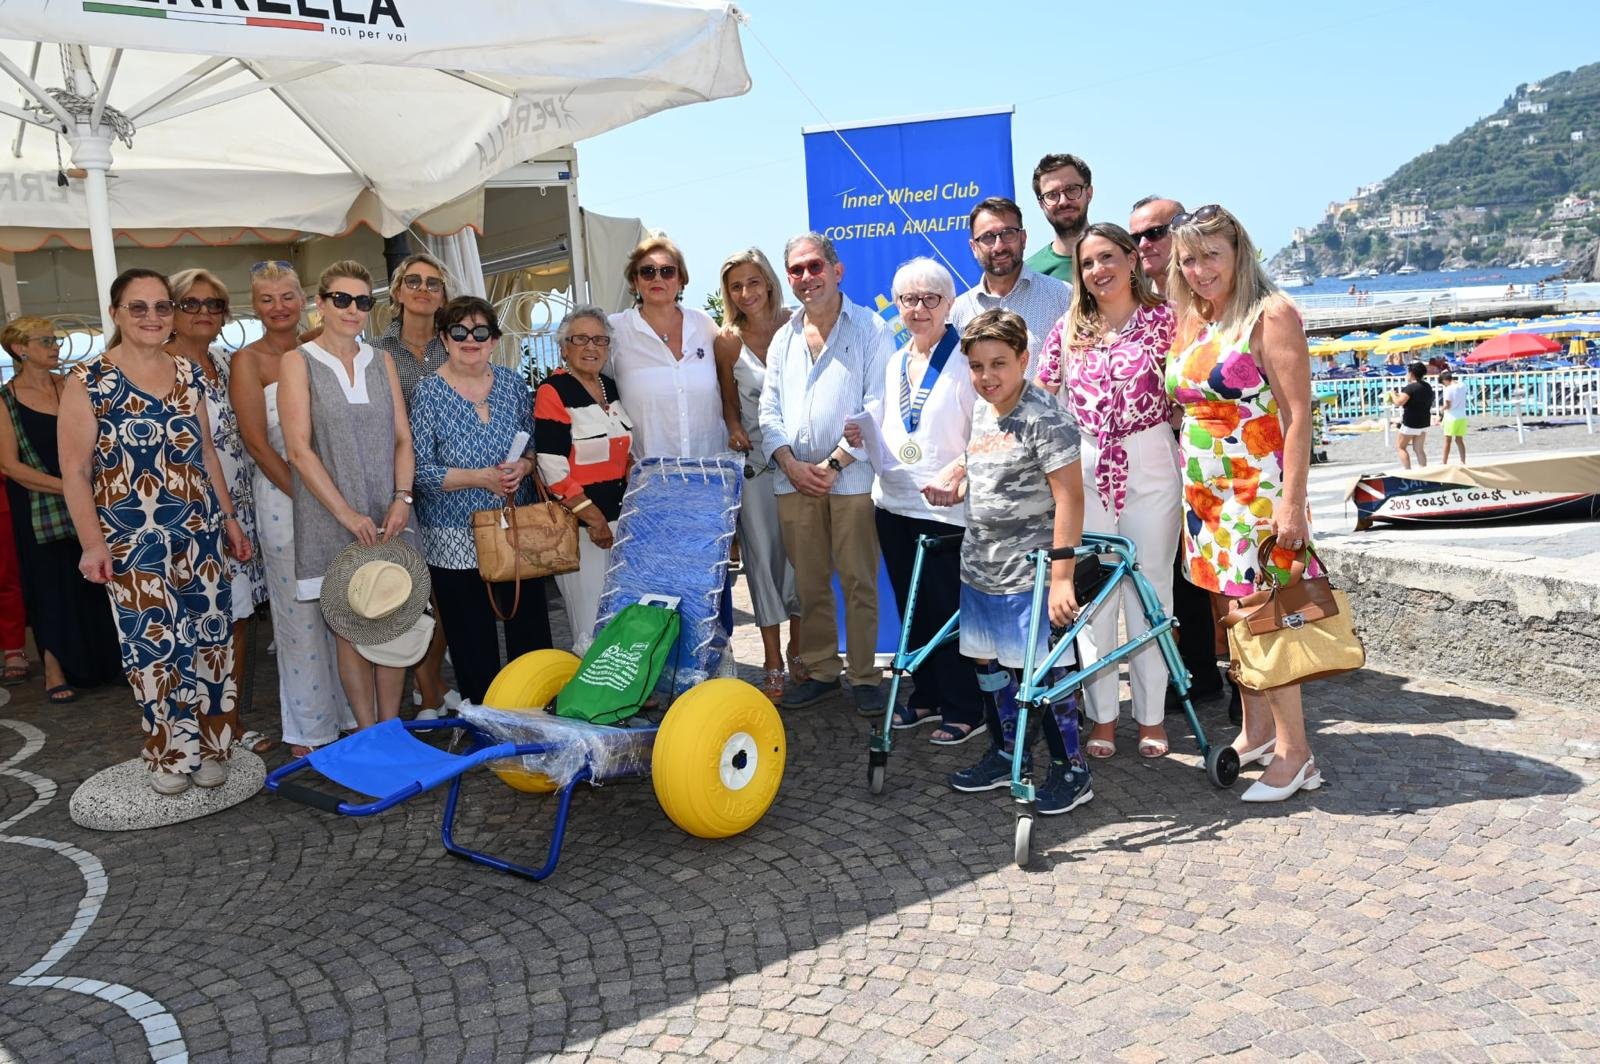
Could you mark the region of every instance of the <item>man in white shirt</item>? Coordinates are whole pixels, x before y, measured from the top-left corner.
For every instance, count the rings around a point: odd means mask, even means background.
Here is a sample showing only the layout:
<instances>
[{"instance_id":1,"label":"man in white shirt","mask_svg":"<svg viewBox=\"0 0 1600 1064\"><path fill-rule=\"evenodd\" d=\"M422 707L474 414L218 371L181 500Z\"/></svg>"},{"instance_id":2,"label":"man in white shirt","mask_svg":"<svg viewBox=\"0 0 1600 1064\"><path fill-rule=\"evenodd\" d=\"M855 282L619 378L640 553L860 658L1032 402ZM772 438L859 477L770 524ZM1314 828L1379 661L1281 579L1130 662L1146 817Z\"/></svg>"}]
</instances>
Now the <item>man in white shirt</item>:
<instances>
[{"instance_id":1,"label":"man in white shirt","mask_svg":"<svg viewBox=\"0 0 1600 1064\"><path fill-rule=\"evenodd\" d=\"M1018 314L1028 324L1030 363L1037 367L1040 344L1069 307L1071 292L1069 285L1043 274L1024 264L1022 253L1027 239L1019 206L1009 198L992 197L977 204L969 215L970 246L984 273L979 283L955 300L949 321L959 330L983 311L1001 306Z\"/></svg>"},{"instance_id":2,"label":"man in white shirt","mask_svg":"<svg viewBox=\"0 0 1600 1064\"><path fill-rule=\"evenodd\" d=\"M848 678L857 708L864 716L881 713L884 703L876 661L878 548L871 491L875 475L863 452L843 441L844 419L882 396L886 362L893 352L892 334L879 316L845 297L839 288L844 270L831 240L812 231L790 239L784 253L791 288L802 308L776 332L769 347L760 414L764 458L776 466L775 489L784 548L793 567L800 610L799 655L810 675L789 688L780 706L793 709L821 700L838 686L841 669L831 578L837 571L844 596Z\"/></svg>"}]
</instances>

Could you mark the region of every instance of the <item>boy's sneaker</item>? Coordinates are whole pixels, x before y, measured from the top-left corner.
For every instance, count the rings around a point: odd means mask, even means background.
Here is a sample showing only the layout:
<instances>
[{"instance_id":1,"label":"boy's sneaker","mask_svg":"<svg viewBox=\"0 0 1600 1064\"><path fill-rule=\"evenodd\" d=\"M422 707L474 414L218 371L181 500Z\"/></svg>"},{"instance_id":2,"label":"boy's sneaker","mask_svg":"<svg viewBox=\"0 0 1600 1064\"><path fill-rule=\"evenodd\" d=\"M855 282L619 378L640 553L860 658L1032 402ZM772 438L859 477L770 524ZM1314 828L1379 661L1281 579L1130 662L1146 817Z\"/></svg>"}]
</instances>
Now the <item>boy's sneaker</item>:
<instances>
[{"instance_id":1,"label":"boy's sneaker","mask_svg":"<svg viewBox=\"0 0 1600 1064\"><path fill-rule=\"evenodd\" d=\"M1074 766L1068 762L1054 762L1049 769L1045 782L1036 790L1035 810L1042 815L1055 815L1068 812L1092 800L1093 794L1090 784L1090 774L1087 768Z\"/></svg>"},{"instance_id":2,"label":"boy's sneaker","mask_svg":"<svg viewBox=\"0 0 1600 1064\"><path fill-rule=\"evenodd\" d=\"M972 767L948 776L948 783L955 790L968 793L980 792L1009 786L1012 776L1012 755L992 745L981 760ZM1023 775L1031 774L1031 755L1024 754L1023 765Z\"/></svg>"}]
</instances>

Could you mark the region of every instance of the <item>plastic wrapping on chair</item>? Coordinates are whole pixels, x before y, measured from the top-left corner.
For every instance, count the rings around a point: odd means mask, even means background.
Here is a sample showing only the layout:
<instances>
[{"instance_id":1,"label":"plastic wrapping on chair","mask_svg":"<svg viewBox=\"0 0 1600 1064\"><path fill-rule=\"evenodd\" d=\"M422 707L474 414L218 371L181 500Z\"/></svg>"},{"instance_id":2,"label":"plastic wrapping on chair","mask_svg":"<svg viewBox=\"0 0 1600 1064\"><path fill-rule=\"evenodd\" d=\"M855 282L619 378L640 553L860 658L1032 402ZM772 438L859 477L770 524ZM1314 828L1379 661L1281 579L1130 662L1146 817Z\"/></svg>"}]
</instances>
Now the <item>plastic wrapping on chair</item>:
<instances>
[{"instance_id":1,"label":"plastic wrapping on chair","mask_svg":"<svg viewBox=\"0 0 1600 1064\"><path fill-rule=\"evenodd\" d=\"M463 703L459 709L460 717L499 741L521 744L549 744L544 751L489 762L490 769L522 769L548 777L558 787L567 785L587 766L591 780L597 784L615 778L645 776L649 771L656 728L604 727L540 712L500 710Z\"/></svg>"},{"instance_id":2,"label":"plastic wrapping on chair","mask_svg":"<svg viewBox=\"0 0 1600 1064\"><path fill-rule=\"evenodd\" d=\"M743 487L743 459L731 455L708 458L646 458L634 467L616 528L616 537L598 611L596 632L624 607L651 595L668 595L680 598L681 629L677 647L669 657L656 687L659 693L675 696L715 675L729 638L718 620Z\"/></svg>"}]
</instances>

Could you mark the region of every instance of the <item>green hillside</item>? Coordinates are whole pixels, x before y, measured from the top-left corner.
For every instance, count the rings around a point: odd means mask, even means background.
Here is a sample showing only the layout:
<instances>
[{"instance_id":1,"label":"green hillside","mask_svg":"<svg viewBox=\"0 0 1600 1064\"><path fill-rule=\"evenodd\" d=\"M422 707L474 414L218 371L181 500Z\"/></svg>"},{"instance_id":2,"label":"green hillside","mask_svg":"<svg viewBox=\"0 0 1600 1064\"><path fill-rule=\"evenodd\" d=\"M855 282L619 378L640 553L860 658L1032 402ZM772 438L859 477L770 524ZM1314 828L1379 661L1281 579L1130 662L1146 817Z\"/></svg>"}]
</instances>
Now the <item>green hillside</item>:
<instances>
[{"instance_id":1,"label":"green hillside","mask_svg":"<svg viewBox=\"0 0 1600 1064\"><path fill-rule=\"evenodd\" d=\"M1362 269L1393 270L1406 261L1422 269L1555 261L1578 257L1600 234L1600 62L1515 87L1500 108L1443 143L1417 156L1383 180L1332 206L1320 222L1273 258L1273 269L1299 268L1324 277Z\"/></svg>"}]
</instances>

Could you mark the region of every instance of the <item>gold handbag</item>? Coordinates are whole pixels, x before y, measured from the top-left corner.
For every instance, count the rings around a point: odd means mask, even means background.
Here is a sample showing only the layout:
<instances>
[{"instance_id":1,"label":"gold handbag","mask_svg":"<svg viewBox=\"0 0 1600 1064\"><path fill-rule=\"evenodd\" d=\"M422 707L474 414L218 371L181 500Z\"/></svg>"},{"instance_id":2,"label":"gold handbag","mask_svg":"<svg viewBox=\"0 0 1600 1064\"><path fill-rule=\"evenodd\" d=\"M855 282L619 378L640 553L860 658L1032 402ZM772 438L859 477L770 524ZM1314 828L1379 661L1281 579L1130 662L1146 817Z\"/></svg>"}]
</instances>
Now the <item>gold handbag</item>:
<instances>
[{"instance_id":1,"label":"gold handbag","mask_svg":"<svg viewBox=\"0 0 1600 1064\"><path fill-rule=\"evenodd\" d=\"M574 572L579 569L578 519L563 505L550 497L541 479L535 475L534 481L540 502L477 511L472 514L472 529L480 572L494 613L502 621L514 616L520 604L520 584L523 579L535 579ZM502 613L494 596L492 584L515 580L514 597L510 612Z\"/></svg>"},{"instance_id":2,"label":"gold handbag","mask_svg":"<svg viewBox=\"0 0 1600 1064\"><path fill-rule=\"evenodd\" d=\"M1331 592L1337 612L1315 620L1302 619L1299 614L1289 613L1283 626L1257 633L1244 618L1226 628L1231 660L1230 674L1237 685L1255 691L1263 691L1360 670L1365 665L1365 652L1354 626L1346 593L1333 588Z\"/></svg>"}]
</instances>

